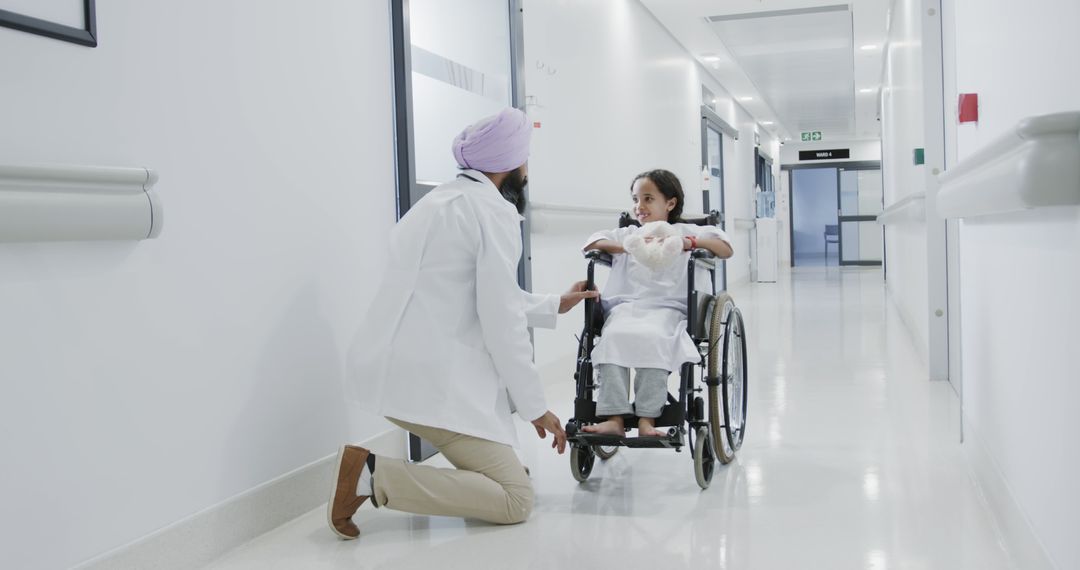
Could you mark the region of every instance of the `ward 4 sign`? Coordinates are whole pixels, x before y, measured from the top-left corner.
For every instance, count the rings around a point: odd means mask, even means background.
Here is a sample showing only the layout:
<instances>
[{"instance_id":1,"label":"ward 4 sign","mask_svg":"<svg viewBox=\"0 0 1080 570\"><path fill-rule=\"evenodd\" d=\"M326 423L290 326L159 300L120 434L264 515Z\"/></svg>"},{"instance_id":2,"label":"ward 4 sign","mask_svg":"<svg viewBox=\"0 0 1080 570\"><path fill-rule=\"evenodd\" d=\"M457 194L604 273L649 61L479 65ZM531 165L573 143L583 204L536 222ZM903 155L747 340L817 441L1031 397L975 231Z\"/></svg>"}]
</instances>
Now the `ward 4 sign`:
<instances>
[{"instance_id":1,"label":"ward 4 sign","mask_svg":"<svg viewBox=\"0 0 1080 570\"><path fill-rule=\"evenodd\" d=\"M822 135L820 131L812 131L808 132L801 132L801 142L807 142L818 141L822 140Z\"/></svg>"}]
</instances>

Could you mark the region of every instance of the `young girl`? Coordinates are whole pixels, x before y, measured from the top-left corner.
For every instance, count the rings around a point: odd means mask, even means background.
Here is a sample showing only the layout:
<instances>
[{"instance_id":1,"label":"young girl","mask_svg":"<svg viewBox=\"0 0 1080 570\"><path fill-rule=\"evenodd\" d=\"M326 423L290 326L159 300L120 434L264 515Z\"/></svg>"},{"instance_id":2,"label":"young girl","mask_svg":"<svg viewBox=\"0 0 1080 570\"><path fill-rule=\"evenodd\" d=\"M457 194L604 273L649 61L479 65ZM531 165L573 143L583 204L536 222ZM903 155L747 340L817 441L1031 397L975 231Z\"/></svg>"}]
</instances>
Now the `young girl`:
<instances>
[{"instance_id":1,"label":"young girl","mask_svg":"<svg viewBox=\"0 0 1080 570\"><path fill-rule=\"evenodd\" d=\"M599 388L596 415L607 420L584 428L585 432L623 436L625 431L622 414L636 413L638 419L638 436L664 436L654 426L667 398L667 380L671 371L679 369L683 363L699 361L700 357L697 348L686 332L687 268L690 249L705 248L724 260L733 254L729 238L720 228L680 223L684 202L684 194L678 178L668 170L653 170L639 175L633 180L631 188L635 216L642 225L656 221L665 221L674 225L680 236L665 239L681 239L683 252L679 259L664 268L656 270L649 268L627 253L622 244L627 237L642 230L638 226L598 232L589 237L584 250L600 249L613 255L612 270L602 295L602 306L606 317L601 336L591 355L593 364L597 366ZM634 411L629 404L630 368L636 369Z\"/></svg>"}]
</instances>

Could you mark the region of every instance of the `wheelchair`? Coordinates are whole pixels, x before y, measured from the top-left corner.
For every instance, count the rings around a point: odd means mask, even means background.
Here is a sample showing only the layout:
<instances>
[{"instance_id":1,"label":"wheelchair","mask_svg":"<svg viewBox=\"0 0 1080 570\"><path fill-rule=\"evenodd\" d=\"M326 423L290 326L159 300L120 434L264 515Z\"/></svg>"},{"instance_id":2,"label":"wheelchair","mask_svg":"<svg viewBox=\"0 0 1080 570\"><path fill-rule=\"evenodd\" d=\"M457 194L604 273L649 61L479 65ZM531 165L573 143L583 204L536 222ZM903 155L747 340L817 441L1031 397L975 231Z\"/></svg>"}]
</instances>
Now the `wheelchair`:
<instances>
[{"instance_id":1,"label":"wheelchair","mask_svg":"<svg viewBox=\"0 0 1080 570\"><path fill-rule=\"evenodd\" d=\"M701 358L697 363L686 363L681 366L678 396L668 393L667 402L656 422L657 427L669 427L665 437L626 437L586 433L581 427L604 421L596 416L594 394L597 388L591 354L604 325L604 313L598 300L586 299L585 304L585 323L579 339L575 374L576 390L573 415L566 425L567 438L571 448L570 459L572 475L579 483L587 480L598 457L602 462L615 455L620 447L637 448L669 448L681 452L684 445L692 450L696 483L704 490L710 485L717 459L722 465L732 462L745 437L747 401L747 377L746 336L742 315L728 292L716 292L716 257L709 250L699 248L691 251L688 263L687 333L698 347ZM592 250L583 254L588 261L587 282L590 289L594 287L595 267L599 265L611 267L613 256L599 250ZM696 290L695 269L708 271L711 279L711 293ZM719 225L719 213L713 211L707 217L683 220L698 225ZM624 211L619 220L619 228L640 224ZM630 414L623 417L627 430L637 426L638 416Z\"/></svg>"}]
</instances>

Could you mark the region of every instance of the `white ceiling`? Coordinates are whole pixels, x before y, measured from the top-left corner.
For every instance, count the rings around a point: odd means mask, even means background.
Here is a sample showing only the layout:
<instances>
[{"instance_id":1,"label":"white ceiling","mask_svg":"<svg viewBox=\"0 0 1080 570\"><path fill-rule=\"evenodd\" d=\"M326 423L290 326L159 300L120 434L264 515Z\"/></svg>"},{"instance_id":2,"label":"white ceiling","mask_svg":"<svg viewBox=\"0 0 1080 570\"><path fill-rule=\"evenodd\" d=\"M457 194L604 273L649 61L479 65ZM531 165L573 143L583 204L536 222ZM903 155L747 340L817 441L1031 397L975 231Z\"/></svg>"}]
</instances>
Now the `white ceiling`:
<instances>
[{"instance_id":1,"label":"white ceiling","mask_svg":"<svg viewBox=\"0 0 1080 570\"><path fill-rule=\"evenodd\" d=\"M880 128L876 113L890 0L682 0L642 0L643 4L760 123L773 122L760 128L797 141L802 131L822 131L824 141L880 138Z\"/></svg>"}]
</instances>

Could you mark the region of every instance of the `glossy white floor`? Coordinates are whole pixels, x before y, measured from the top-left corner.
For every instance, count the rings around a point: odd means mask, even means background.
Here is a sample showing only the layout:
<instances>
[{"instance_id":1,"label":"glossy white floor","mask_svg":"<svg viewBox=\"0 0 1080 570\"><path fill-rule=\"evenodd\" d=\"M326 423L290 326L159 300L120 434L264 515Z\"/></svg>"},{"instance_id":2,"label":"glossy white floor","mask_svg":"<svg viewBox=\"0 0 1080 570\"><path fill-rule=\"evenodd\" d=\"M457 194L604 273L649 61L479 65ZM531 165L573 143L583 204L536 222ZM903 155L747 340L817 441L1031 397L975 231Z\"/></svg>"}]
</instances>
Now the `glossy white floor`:
<instances>
[{"instance_id":1,"label":"glossy white floor","mask_svg":"<svg viewBox=\"0 0 1080 570\"><path fill-rule=\"evenodd\" d=\"M326 527L324 509L318 509L231 553L210 567L216 569L259 568L568 568L895 569L991 569L1011 567L987 511L969 477L960 451L957 403L947 383L930 383L906 331L887 299L879 269L804 268L781 275L782 283L744 286L733 292L745 315L750 337L751 392L747 440L735 463L719 470L710 489L701 492L695 484L690 454L656 450L625 450L594 470L591 480L579 485L570 476L567 456L557 456L521 425L524 450L538 494L536 509L527 524L507 527L363 508L357 516L364 536L354 542L340 542ZM573 397L568 368L549 374L549 402L564 419Z\"/></svg>"}]
</instances>

